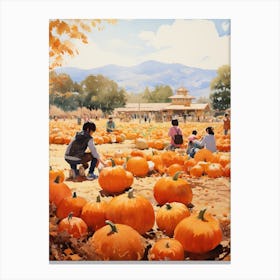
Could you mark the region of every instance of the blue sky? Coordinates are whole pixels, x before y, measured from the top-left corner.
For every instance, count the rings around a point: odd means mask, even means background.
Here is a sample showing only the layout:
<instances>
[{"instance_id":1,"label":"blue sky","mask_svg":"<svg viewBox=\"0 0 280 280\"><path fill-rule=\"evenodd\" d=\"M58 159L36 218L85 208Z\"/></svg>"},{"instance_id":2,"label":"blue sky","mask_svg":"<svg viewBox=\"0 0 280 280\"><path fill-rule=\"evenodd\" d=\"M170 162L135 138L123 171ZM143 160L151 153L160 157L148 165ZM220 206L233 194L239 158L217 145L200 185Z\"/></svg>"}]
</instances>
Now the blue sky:
<instances>
[{"instance_id":1,"label":"blue sky","mask_svg":"<svg viewBox=\"0 0 280 280\"><path fill-rule=\"evenodd\" d=\"M132 66L147 60L155 60L167 63L181 63L193 67L197 67L207 69L215 69L223 64L229 64L230 20L226 19L206 19L202 20L190 19L139 19L127 20L118 20L116 25L105 24L102 32L95 29L88 35L89 41L87 45L76 43L80 53L76 57L67 59L63 66L70 66L88 69L103 66L109 64L115 64L123 66Z\"/></svg>"}]
</instances>

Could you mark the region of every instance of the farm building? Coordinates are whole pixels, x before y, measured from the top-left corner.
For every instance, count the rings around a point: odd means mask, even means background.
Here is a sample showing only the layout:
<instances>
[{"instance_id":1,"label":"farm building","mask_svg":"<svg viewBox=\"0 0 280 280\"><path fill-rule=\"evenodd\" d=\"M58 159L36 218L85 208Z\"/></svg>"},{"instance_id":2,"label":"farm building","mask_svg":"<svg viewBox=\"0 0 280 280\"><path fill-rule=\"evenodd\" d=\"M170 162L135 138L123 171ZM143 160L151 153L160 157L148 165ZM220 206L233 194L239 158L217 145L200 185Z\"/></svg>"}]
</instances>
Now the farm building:
<instances>
[{"instance_id":1,"label":"farm building","mask_svg":"<svg viewBox=\"0 0 280 280\"><path fill-rule=\"evenodd\" d=\"M210 108L208 103L192 103L192 100L196 98L189 95L188 90L183 87L177 89L176 94L169 97L171 99L171 103L127 103L125 107L121 108L116 108L114 113L118 116L133 118L144 118L153 119L157 121L166 120L170 120L174 115L185 118L189 116L197 119L205 117L209 112Z\"/></svg>"}]
</instances>

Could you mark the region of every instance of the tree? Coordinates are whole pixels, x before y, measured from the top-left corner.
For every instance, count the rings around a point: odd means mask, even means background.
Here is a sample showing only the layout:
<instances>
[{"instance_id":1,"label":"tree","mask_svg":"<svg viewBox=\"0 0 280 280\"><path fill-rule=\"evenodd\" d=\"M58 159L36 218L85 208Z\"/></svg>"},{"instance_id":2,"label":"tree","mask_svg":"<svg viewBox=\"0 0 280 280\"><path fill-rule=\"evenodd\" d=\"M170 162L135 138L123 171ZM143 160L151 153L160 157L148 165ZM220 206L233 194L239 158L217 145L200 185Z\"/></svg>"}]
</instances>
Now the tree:
<instances>
[{"instance_id":1,"label":"tree","mask_svg":"<svg viewBox=\"0 0 280 280\"><path fill-rule=\"evenodd\" d=\"M170 101L169 97L173 94L172 89L169 87L171 86L161 85L157 85L153 91L150 91L147 86L143 94L143 98L149 103L163 103L168 102Z\"/></svg>"},{"instance_id":2,"label":"tree","mask_svg":"<svg viewBox=\"0 0 280 280\"><path fill-rule=\"evenodd\" d=\"M51 71L50 74L50 85L49 89L50 93L58 92L61 93L71 92L75 91L75 85L70 76L67 74L62 73L58 75L53 71Z\"/></svg>"},{"instance_id":3,"label":"tree","mask_svg":"<svg viewBox=\"0 0 280 280\"><path fill-rule=\"evenodd\" d=\"M109 19L105 20L96 19L92 20L84 20L74 19L64 20L56 19L54 20L50 20L49 25L49 51L50 63L49 68L53 69L56 67L61 66L65 55L72 56L78 54L78 50L75 46L75 40L81 41L82 43L87 44L88 40L86 33L92 32L92 28L96 28L101 31L104 27L101 23L106 22L112 24L116 23L116 20Z\"/></svg>"},{"instance_id":4,"label":"tree","mask_svg":"<svg viewBox=\"0 0 280 280\"><path fill-rule=\"evenodd\" d=\"M117 83L101 75L93 76L95 75L89 75L81 84L83 88L85 97L84 100L84 106L90 109L100 109L105 112L112 112L114 108L121 107L125 105L126 101L126 94L125 90L118 87Z\"/></svg>"},{"instance_id":5,"label":"tree","mask_svg":"<svg viewBox=\"0 0 280 280\"><path fill-rule=\"evenodd\" d=\"M210 98L212 105L213 109L219 111L223 111L229 108L230 106L231 98L231 77L230 66L228 65L224 65L217 69L217 77L214 78L211 82L210 87L211 91Z\"/></svg>"}]
</instances>

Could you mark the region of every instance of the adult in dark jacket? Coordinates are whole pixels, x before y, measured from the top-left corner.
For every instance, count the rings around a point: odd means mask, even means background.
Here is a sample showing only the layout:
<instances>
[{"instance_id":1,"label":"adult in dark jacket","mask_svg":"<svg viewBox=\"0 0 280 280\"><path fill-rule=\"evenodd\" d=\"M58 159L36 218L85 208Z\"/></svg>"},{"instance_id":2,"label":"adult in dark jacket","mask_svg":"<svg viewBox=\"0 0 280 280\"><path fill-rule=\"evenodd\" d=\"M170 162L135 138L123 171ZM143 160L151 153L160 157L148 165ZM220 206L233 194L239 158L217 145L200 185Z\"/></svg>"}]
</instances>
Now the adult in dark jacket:
<instances>
[{"instance_id":1,"label":"adult in dark jacket","mask_svg":"<svg viewBox=\"0 0 280 280\"><path fill-rule=\"evenodd\" d=\"M87 162L91 162L90 165L88 174L87 179L92 180L99 177L94 174L94 170L96 166L98 161L107 167L107 165L100 157L99 153L97 151L93 140L92 135L96 130L96 125L92 122L87 122L83 124L83 129L81 132L77 132L75 136L71 141L68 146L65 153L65 160L70 164L72 176L74 179L79 173L77 169L77 164L82 164L84 168L87 168L88 166ZM88 147L91 152L85 152Z\"/></svg>"}]
</instances>

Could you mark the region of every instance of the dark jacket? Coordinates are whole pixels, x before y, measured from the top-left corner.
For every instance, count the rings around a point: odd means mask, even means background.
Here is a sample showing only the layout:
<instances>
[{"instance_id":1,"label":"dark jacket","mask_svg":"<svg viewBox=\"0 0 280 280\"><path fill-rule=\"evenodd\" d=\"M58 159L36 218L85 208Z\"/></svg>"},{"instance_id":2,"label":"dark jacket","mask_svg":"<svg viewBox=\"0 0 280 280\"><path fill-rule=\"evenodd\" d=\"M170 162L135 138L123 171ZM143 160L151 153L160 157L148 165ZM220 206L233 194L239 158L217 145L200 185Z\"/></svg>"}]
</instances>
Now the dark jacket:
<instances>
[{"instance_id":1,"label":"dark jacket","mask_svg":"<svg viewBox=\"0 0 280 280\"><path fill-rule=\"evenodd\" d=\"M71 156L81 158L87 148L89 140L93 138L87 133L88 132L82 131L77 133L76 132L75 140L70 143L66 153L67 156Z\"/></svg>"}]
</instances>

